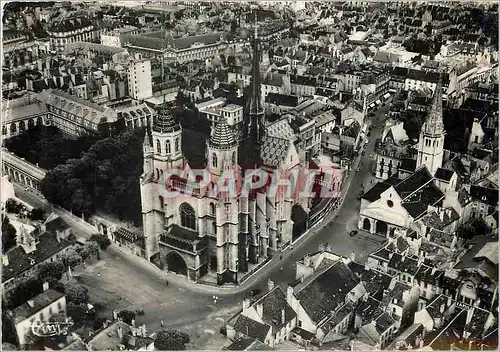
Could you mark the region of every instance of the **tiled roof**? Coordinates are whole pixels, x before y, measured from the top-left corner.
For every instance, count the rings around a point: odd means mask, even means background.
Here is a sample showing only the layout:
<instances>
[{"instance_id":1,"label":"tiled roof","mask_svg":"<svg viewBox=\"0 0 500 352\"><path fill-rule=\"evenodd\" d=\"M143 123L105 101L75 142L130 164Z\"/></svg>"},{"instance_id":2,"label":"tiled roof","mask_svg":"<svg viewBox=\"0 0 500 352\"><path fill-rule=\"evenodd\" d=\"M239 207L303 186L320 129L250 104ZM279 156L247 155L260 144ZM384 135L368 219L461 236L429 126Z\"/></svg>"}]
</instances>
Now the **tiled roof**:
<instances>
[{"instance_id":1,"label":"tiled roof","mask_svg":"<svg viewBox=\"0 0 500 352\"><path fill-rule=\"evenodd\" d=\"M263 139L262 145L260 146L261 158L264 165L275 167L279 166L285 159L291 146L292 142L288 139L280 138L267 135Z\"/></svg>"},{"instance_id":2,"label":"tiled roof","mask_svg":"<svg viewBox=\"0 0 500 352\"><path fill-rule=\"evenodd\" d=\"M290 125L289 124L286 118L278 120L276 122L270 123L267 126L267 133L269 136L281 138L286 139L288 139L292 141L295 141L296 137L294 132Z\"/></svg>"},{"instance_id":3,"label":"tiled roof","mask_svg":"<svg viewBox=\"0 0 500 352\"><path fill-rule=\"evenodd\" d=\"M287 302L285 293L283 291L280 286L276 286L275 288L262 297L251 306L255 307L261 303L263 307L262 312L262 321L273 328L273 333L275 333L295 318L296 314ZM281 319L283 318L282 313L284 310L284 321Z\"/></svg>"},{"instance_id":4,"label":"tiled roof","mask_svg":"<svg viewBox=\"0 0 500 352\"><path fill-rule=\"evenodd\" d=\"M372 321L373 321L376 316L381 314L383 312L379 309L381 302L375 299L371 295L365 300L361 301L361 302L356 310L356 315L360 317L363 325Z\"/></svg>"},{"instance_id":5,"label":"tiled roof","mask_svg":"<svg viewBox=\"0 0 500 352\"><path fill-rule=\"evenodd\" d=\"M273 350L271 347L258 340L259 339L244 337L239 337L233 341L229 346L223 348L223 350L246 351L256 351Z\"/></svg>"},{"instance_id":6,"label":"tiled roof","mask_svg":"<svg viewBox=\"0 0 500 352\"><path fill-rule=\"evenodd\" d=\"M219 119L216 125L212 136L209 142L210 146L219 149L229 149L234 147L238 144L234 137L233 131L229 127L226 119L223 117Z\"/></svg>"},{"instance_id":7,"label":"tiled roof","mask_svg":"<svg viewBox=\"0 0 500 352\"><path fill-rule=\"evenodd\" d=\"M298 96L288 95L276 93L270 93L265 97L265 102L268 103L275 104L281 106L285 106L296 107L298 104Z\"/></svg>"},{"instance_id":8,"label":"tiled roof","mask_svg":"<svg viewBox=\"0 0 500 352\"><path fill-rule=\"evenodd\" d=\"M175 131L179 131L181 128L179 124L175 119L171 111L168 111L165 103L161 108L157 118L153 126L153 131L164 133L170 133Z\"/></svg>"},{"instance_id":9,"label":"tiled roof","mask_svg":"<svg viewBox=\"0 0 500 352\"><path fill-rule=\"evenodd\" d=\"M268 324L263 324L240 314L234 326L235 331L240 333L251 338L255 338L259 340L264 343L267 336L271 328Z\"/></svg>"},{"instance_id":10,"label":"tiled roof","mask_svg":"<svg viewBox=\"0 0 500 352\"><path fill-rule=\"evenodd\" d=\"M394 253L388 265L389 267L404 273L407 273L414 276L417 273L418 269L418 261L412 258L396 253Z\"/></svg>"},{"instance_id":11,"label":"tiled roof","mask_svg":"<svg viewBox=\"0 0 500 352\"><path fill-rule=\"evenodd\" d=\"M46 229L48 231L53 232L57 231L61 232L71 227L60 217L58 215L57 217L45 223Z\"/></svg>"},{"instance_id":12,"label":"tiled roof","mask_svg":"<svg viewBox=\"0 0 500 352\"><path fill-rule=\"evenodd\" d=\"M441 180L450 181L451 178L453 174L453 171L451 170L446 169L442 168L438 168L435 174L435 178L436 178Z\"/></svg>"},{"instance_id":13,"label":"tiled roof","mask_svg":"<svg viewBox=\"0 0 500 352\"><path fill-rule=\"evenodd\" d=\"M122 238L128 241L133 243L138 239L138 235L129 231L126 229L122 227L121 226L114 234L114 235Z\"/></svg>"},{"instance_id":14,"label":"tiled roof","mask_svg":"<svg viewBox=\"0 0 500 352\"><path fill-rule=\"evenodd\" d=\"M5 281L19 275L33 266L53 256L71 245L71 243L64 239L57 240L56 235L48 232L45 232L37 238L39 242L37 243L35 251L27 255L24 250L20 245L6 252L9 262L8 266L2 265L2 280Z\"/></svg>"},{"instance_id":15,"label":"tiled roof","mask_svg":"<svg viewBox=\"0 0 500 352\"><path fill-rule=\"evenodd\" d=\"M443 272L441 271L424 264L422 264L419 268L415 276L416 280L420 281L434 285L439 285L440 282L443 276Z\"/></svg>"},{"instance_id":16,"label":"tiled roof","mask_svg":"<svg viewBox=\"0 0 500 352\"><path fill-rule=\"evenodd\" d=\"M295 295L300 301L305 310L309 316L314 322L318 323L333 311L341 307L344 303L347 295L359 282L353 272L342 262L338 261L325 271L316 277L305 286L298 291Z\"/></svg>"},{"instance_id":17,"label":"tiled roof","mask_svg":"<svg viewBox=\"0 0 500 352\"><path fill-rule=\"evenodd\" d=\"M52 289L49 289L30 300L31 304L27 302L16 308L12 310L12 314L14 321L16 324L30 317L49 305L63 297L64 297L64 294L59 292Z\"/></svg>"}]
</instances>

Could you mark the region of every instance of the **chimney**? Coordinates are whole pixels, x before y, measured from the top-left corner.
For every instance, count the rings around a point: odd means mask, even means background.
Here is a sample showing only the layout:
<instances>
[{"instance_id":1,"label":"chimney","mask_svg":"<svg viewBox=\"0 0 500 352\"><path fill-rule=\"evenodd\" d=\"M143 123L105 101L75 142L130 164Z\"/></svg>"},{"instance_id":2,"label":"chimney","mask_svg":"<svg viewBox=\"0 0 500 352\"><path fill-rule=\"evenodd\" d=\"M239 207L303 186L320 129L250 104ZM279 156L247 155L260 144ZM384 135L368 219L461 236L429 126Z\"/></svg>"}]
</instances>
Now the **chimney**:
<instances>
[{"instance_id":1,"label":"chimney","mask_svg":"<svg viewBox=\"0 0 500 352\"><path fill-rule=\"evenodd\" d=\"M290 286L288 286L287 289L287 302L290 306L291 305L293 296L293 288Z\"/></svg>"},{"instance_id":2,"label":"chimney","mask_svg":"<svg viewBox=\"0 0 500 352\"><path fill-rule=\"evenodd\" d=\"M121 326L118 326L117 331L117 335L119 339L122 339L123 337L123 332Z\"/></svg>"},{"instance_id":3,"label":"chimney","mask_svg":"<svg viewBox=\"0 0 500 352\"><path fill-rule=\"evenodd\" d=\"M144 324L139 328L141 328L142 334L143 337L147 337L147 332L145 324Z\"/></svg>"},{"instance_id":4,"label":"chimney","mask_svg":"<svg viewBox=\"0 0 500 352\"><path fill-rule=\"evenodd\" d=\"M135 336L133 337L137 336L137 334L136 329L132 329L131 333L132 331L132 336Z\"/></svg>"},{"instance_id":5,"label":"chimney","mask_svg":"<svg viewBox=\"0 0 500 352\"><path fill-rule=\"evenodd\" d=\"M274 287L274 283L273 281L269 279L268 282L268 291L271 291Z\"/></svg>"},{"instance_id":6,"label":"chimney","mask_svg":"<svg viewBox=\"0 0 500 352\"><path fill-rule=\"evenodd\" d=\"M31 299L27 301L28 305L32 308L34 308L34 303L33 299Z\"/></svg>"},{"instance_id":7,"label":"chimney","mask_svg":"<svg viewBox=\"0 0 500 352\"><path fill-rule=\"evenodd\" d=\"M2 265L6 267L9 265L9 260L7 255L3 255L2 258Z\"/></svg>"},{"instance_id":8,"label":"chimney","mask_svg":"<svg viewBox=\"0 0 500 352\"><path fill-rule=\"evenodd\" d=\"M452 299L449 295L448 298L447 303L447 307L450 307L452 303Z\"/></svg>"},{"instance_id":9,"label":"chimney","mask_svg":"<svg viewBox=\"0 0 500 352\"><path fill-rule=\"evenodd\" d=\"M355 251L353 251L350 256L351 261L354 262L356 258L356 254Z\"/></svg>"},{"instance_id":10,"label":"chimney","mask_svg":"<svg viewBox=\"0 0 500 352\"><path fill-rule=\"evenodd\" d=\"M245 315L250 306L250 299L247 298L243 300L243 309L242 314Z\"/></svg>"},{"instance_id":11,"label":"chimney","mask_svg":"<svg viewBox=\"0 0 500 352\"><path fill-rule=\"evenodd\" d=\"M282 309L281 314L281 322L284 326L285 322L285 309Z\"/></svg>"},{"instance_id":12,"label":"chimney","mask_svg":"<svg viewBox=\"0 0 500 352\"><path fill-rule=\"evenodd\" d=\"M405 261L405 257L407 257L403 254L401 258L401 262L404 262Z\"/></svg>"},{"instance_id":13,"label":"chimney","mask_svg":"<svg viewBox=\"0 0 500 352\"><path fill-rule=\"evenodd\" d=\"M444 303L440 305L440 313L444 313L445 309L445 304Z\"/></svg>"},{"instance_id":14,"label":"chimney","mask_svg":"<svg viewBox=\"0 0 500 352\"><path fill-rule=\"evenodd\" d=\"M436 269L437 268L433 267L432 266L431 275L434 275L436 273Z\"/></svg>"},{"instance_id":15,"label":"chimney","mask_svg":"<svg viewBox=\"0 0 500 352\"><path fill-rule=\"evenodd\" d=\"M117 320L118 316L117 314L119 313L115 310L114 309L112 315L113 313L113 320Z\"/></svg>"},{"instance_id":16,"label":"chimney","mask_svg":"<svg viewBox=\"0 0 500 352\"><path fill-rule=\"evenodd\" d=\"M256 308L258 316L261 317L263 316L263 307L262 303L260 303L256 305Z\"/></svg>"},{"instance_id":17,"label":"chimney","mask_svg":"<svg viewBox=\"0 0 500 352\"><path fill-rule=\"evenodd\" d=\"M131 320L131 324L134 328L136 325L135 319L133 319Z\"/></svg>"},{"instance_id":18,"label":"chimney","mask_svg":"<svg viewBox=\"0 0 500 352\"><path fill-rule=\"evenodd\" d=\"M43 292L47 291L49 288L49 284L46 280L45 283L44 281L42 285L43 291Z\"/></svg>"},{"instance_id":19,"label":"chimney","mask_svg":"<svg viewBox=\"0 0 500 352\"><path fill-rule=\"evenodd\" d=\"M310 266L311 262L310 264L310 256L308 253L304 258L304 265L306 266Z\"/></svg>"}]
</instances>

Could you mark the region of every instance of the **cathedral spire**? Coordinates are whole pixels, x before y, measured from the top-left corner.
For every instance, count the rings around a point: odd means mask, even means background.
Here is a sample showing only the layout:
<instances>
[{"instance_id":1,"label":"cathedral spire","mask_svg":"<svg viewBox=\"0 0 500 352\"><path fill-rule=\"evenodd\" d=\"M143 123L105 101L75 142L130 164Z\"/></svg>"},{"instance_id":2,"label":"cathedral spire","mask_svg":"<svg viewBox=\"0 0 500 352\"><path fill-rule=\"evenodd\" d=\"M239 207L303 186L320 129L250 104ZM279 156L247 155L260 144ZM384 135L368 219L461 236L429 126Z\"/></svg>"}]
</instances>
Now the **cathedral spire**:
<instances>
[{"instance_id":1,"label":"cathedral spire","mask_svg":"<svg viewBox=\"0 0 500 352\"><path fill-rule=\"evenodd\" d=\"M431 110L426 120L424 132L428 134L438 135L444 133L443 117L442 96L442 79L441 74L434 94Z\"/></svg>"},{"instance_id":2,"label":"cathedral spire","mask_svg":"<svg viewBox=\"0 0 500 352\"><path fill-rule=\"evenodd\" d=\"M226 118L221 117L215 126L214 131L209 141L209 145L214 148L223 150L224 149L229 149L234 147L238 144L228 124Z\"/></svg>"},{"instance_id":3,"label":"cathedral spire","mask_svg":"<svg viewBox=\"0 0 500 352\"><path fill-rule=\"evenodd\" d=\"M153 131L164 133L169 133L180 130L180 125L176 122L171 110L167 107L167 103L165 101L161 107L157 118L153 126Z\"/></svg>"},{"instance_id":4,"label":"cathedral spire","mask_svg":"<svg viewBox=\"0 0 500 352\"><path fill-rule=\"evenodd\" d=\"M260 59L259 42L257 22L257 13L255 13L255 28L253 42L252 78L252 94L250 98L249 115L247 130L247 138L248 138L252 149L251 153L252 157L252 161L249 161L253 167L260 164L260 145L265 134L266 130L264 114L264 110L262 106L261 97L260 68Z\"/></svg>"}]
</instances>

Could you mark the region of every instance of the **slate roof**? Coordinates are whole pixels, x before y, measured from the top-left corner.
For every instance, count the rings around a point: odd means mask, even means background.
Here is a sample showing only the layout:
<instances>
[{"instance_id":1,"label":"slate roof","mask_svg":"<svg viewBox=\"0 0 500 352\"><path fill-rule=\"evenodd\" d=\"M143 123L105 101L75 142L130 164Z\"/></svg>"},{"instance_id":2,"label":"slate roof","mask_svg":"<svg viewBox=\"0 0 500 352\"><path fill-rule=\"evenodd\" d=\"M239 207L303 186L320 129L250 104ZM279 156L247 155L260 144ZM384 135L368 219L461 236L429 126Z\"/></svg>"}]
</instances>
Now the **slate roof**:
<instances>
[{"instance_id":1,"label":"slate roof","mask_svg":"<svg viewBox=\"0 0 500 352\"><path fill-rule=\"evenodd\" d=\"M302 305L309 316L314 322L318 323L333 311L341 307L344 303L347 295L359 282L352 271L342 262L338 261L328 269L321 273L305 286L300 289L295 295L300 300Z\"/></svg>"},{"instance_id":2,"label":"slate roof","mask_svg":"<svg viewBox=\"0 0 500 352\"><path fill-rule=\"evenodd\" d=\"M470 194L473 199L473 200L482 202L494 207L498 205L498 190L495 189L478 186L471 186L470 189Z\"/></svg>"},{"instance_id":3,"label":"slate roof","mask_svg":"<svg viewBox=\"0 0 500 352\"><path fill-rule=\"evenodd\" d=\"M269 325L260 323L254 320L242 315L240 315L237 320L234 326L235 331L245 335L251 338L255 338L264 343L265 339L271 328Z\"/></svg>"},{"instance_id":4,"label":"slate roof","mask_svg":"<svg viewBox=\"0 0 500 352\"><path fill-rule=\"evenodd\" d=\"M361 280L367 292L372 295L376 299L381 299L384 291L388 289L391 283L392 277L384 273L374 270L366 270L362 269L365 271L361 274Z\"/></svg>"},{"instance_id":5,"label":"slate roof","mask_svg":"<svg viewBox=\"0 0 500 352\"><path fill-rule=\"evenodd\" d=\"M444 273L441 271L431 267L425 264L422 264L419 268L415 276L416 280L420 281L434 285L439 285L443 276Z\"/></svg>"},{"instance_id":6,"label":"slate roof","mask_svg":"<svg viewBox=\"0 0 500 352\"><path fill-rule=\"evenodd\" d=\"M257 339L245 337L239 337L233 341L229 346L223 348L223 350L246 351L254 351L273 350L271 347L263 343Z\"/></svg>"},{"instance_id":7,"label":"slate roof","mask_svg":"<svg viewBox=\"0 0 500 352\"><path fill-rule=\"evenodd\" d=\"M27 302L13 309L12 312L13 319L16 324L32 316L44 308L63 297L64 297L64 294L59 292L52 289L49 289L38 295L31 300L32 306Z\"/></svg>"},{"instance_id":8,"label":"slate roof","mask_svg":"<svg viewBox=\"0 0 500 352\"><path fill-rule=\"evenodd\" d=\"M377 300L370 296L365 300L361 301L356 311L356 315L360 317L362 321L362 325L368 323L374 320L374 318L382 313L380 308L381 302Z\"/></svg>"},{"instance_id":9,"label":"slate roof","mask_svg":"<svg viewBox=\"0 0 500 352\"><path fill-rule=\"evenodd\" d=\"M415 276L418 270L418 261L410 257L404 256L395 252L389 262L388 266L403 273L407 273L411 275Z\"/></svg>"},{"instance_id":10,"label":"slate roof","mask_svg":"<svg viewBox=\"0 0 500 352\"><path fill-rule=\"evenodd\" d=\"M407 158L405 158L401 160L401 163L400 170L404 171L408 171L411 172L415 171L416 165L416 160Z\"/></svg>"},{"instance_id":11,"label":"slate roof","mask_svg":"<svg viewBox=\"0 0 500 352\"><path fill-rule=\"evenodd\" d=\"M296 317L296 313L295 312L286 301L286 296L280 286L276 286L275 288L263 296L251 306L255 307L259 304L262 304L263 308L262 313L263 314L262 319L265 323L273 328L273 333L279 331L282 327L286 325ZM282 313L283 309L285 313L285 322L282 321Z\"/></svg>"},{"instance_id":12,"label":"slate roof","mask_svg":"<svg viewBox=\"0 0 500 352\"><path fill-rule=\"evenodd\" d=\"M446 181L450 181L451 178L453 174L453 171L451 170L446 169L442 168L438 168L436 171L435 176L435 178Z\"/></svg>"},{"instance_id":13,"label":"slate roof","mask_svg":"<svg viewBox=\"0 0 500 352\"><path fill-rule=\"evenodd\" d=\"M179 124L175 119L172 112L167 109L166 104L164 104L160 109L157 117L152 129L155 131L163 133L170 133L175 131L179 131L181 128Z\"/></svg>"},{"instance_id":14,"label":"slate roof","mask_svg":"<svg viewBox=\"0 0 500 352\"><path fill-rule=\"evenodd\" d=\"M64 239L57 240L56 235L48 232L46 232L37 237L38 242L36 246L36 250L30 254L26 254L24 250L20 245L4 253L8 256L9 264L8 266L2 265L2 280L3 282L21 274L35 265L42 262L72 245L71 242ZM33 266L31 263L32 258L34 262Z\"/></svg>"},{"instance_id":15,"label":"slate roof","mask_svg":"<svg viewBox=\"0 0 500 352\"><path fill-rule=\"evenodd\" d=\"M378 250L370 254L370 256L378 257L376 258L378 259L382 259L385 261L389 262L390 259L394 252L389 251L386 247L383 247Z\"/></svg>"},{"instance_id":16,"label":"slate roof","mask_svg":"<svg viewBox=\"0 0 500 352\"><path fill-rule=\"evenodd\" d=\"M281 106L286 106L295 107L299 104L298 101L298 96L288 95L276 93L270 93L265 97L265 102L268 103L275 104Z\"/></svg>"},{"instance_id":17,"label":"slate roof","mask_svg":"<svg viewBox=\"0 0 500 352\"><path fill-rule=\"evenodd\" d=\"M295 142L296 138L295 133L289 124L287 119L283 118L267 125L267 133L269 136L281 138L286 139L288 139Z\"/></svg>"},{"instance_id":18,"label":"slate roof","mask_svg":"<svg viewBox=\"0 0 500 352\"><path fill-rule=\"evenodd\" d=\"M54 233L57 231L61 232L71 227L60 217L58 215L57 217L45 223L46 229L47 231L54 232Z\"/></svg>"}]
</instances>

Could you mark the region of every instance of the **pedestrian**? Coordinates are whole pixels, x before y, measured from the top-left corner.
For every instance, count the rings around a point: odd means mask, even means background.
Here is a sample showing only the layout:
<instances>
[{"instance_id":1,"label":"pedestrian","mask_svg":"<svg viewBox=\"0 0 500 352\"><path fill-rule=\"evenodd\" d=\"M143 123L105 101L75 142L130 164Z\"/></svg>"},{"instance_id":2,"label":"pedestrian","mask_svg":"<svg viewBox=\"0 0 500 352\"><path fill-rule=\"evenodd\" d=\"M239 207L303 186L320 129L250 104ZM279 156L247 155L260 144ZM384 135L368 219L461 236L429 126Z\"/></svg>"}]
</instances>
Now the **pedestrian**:
<instances>
[{"instance_id":1,"label":"pedestrian","mask_svg":"<svg viewBox=\"0 0 500 352\"><path fill-rule=\"evenodd\" d=\"M169 284L168 280L166 280L166 286L170 285Z\"/></svg>"},{"instance_id":2,"label":"pedestrian","mask_svg":"<svg viewBox=\"0 0 500 352\"><path fill-rule=\"evenodd\" d=\"M160 325L163 329L164 326L164 323L163 318L160 323Z\"/></svg>"}]
</instances>

